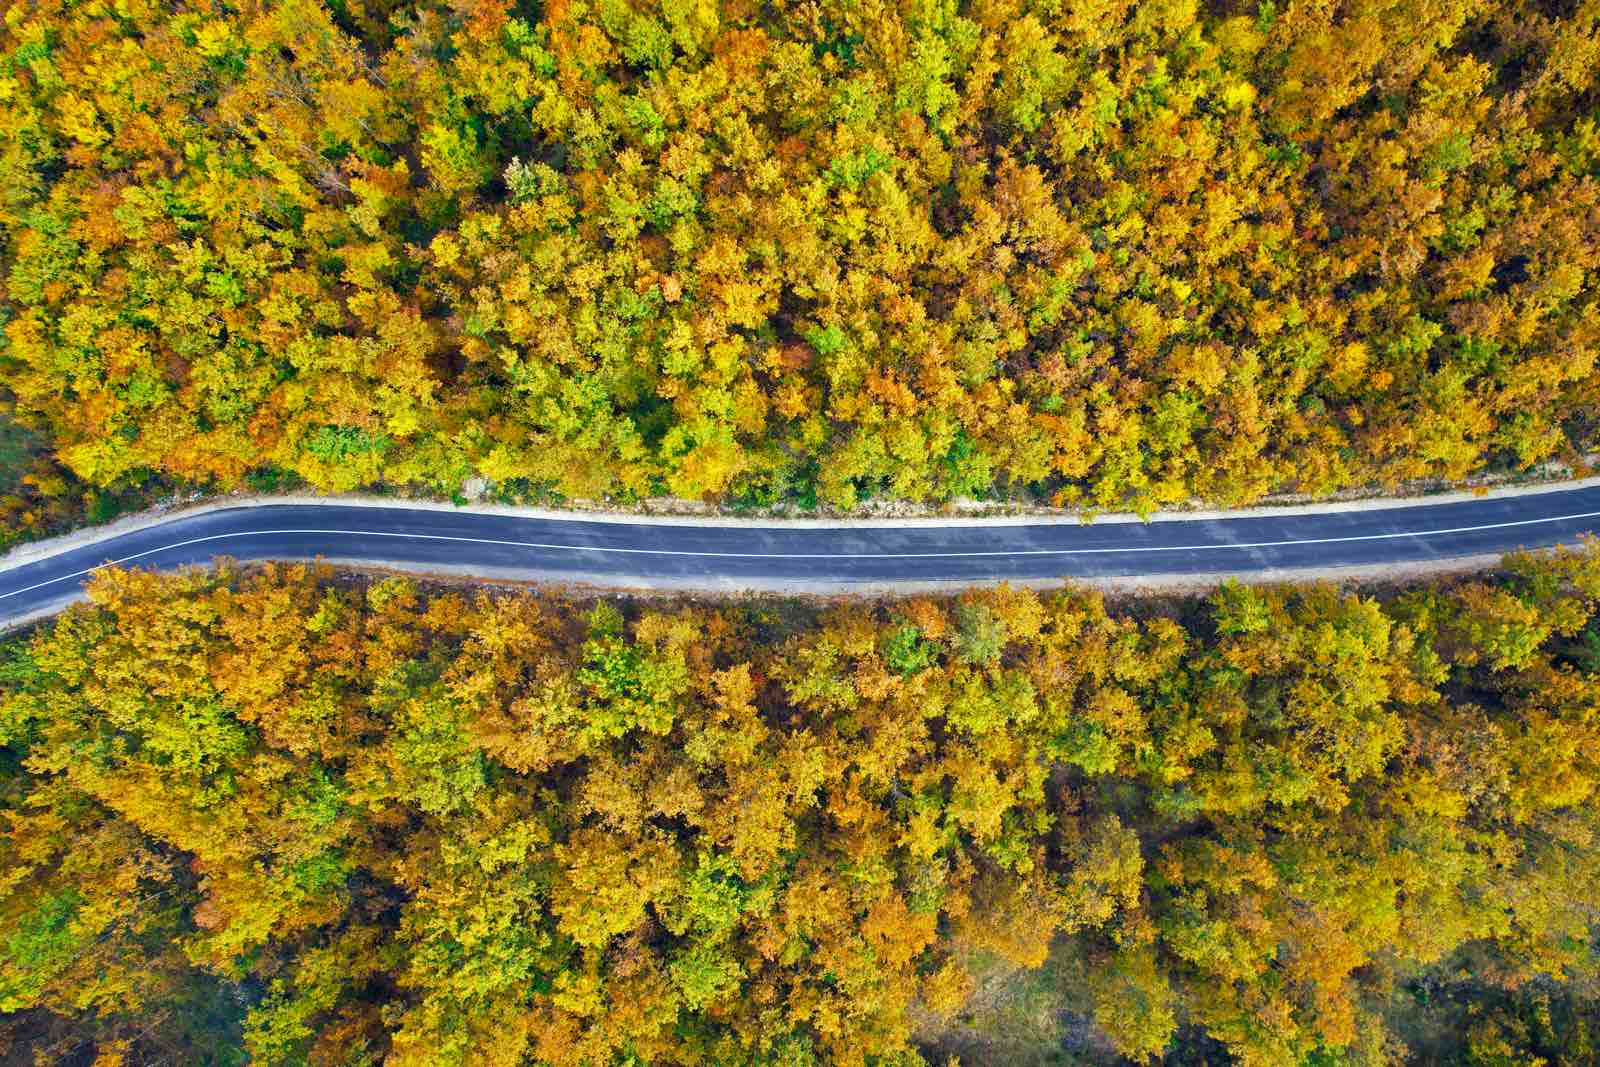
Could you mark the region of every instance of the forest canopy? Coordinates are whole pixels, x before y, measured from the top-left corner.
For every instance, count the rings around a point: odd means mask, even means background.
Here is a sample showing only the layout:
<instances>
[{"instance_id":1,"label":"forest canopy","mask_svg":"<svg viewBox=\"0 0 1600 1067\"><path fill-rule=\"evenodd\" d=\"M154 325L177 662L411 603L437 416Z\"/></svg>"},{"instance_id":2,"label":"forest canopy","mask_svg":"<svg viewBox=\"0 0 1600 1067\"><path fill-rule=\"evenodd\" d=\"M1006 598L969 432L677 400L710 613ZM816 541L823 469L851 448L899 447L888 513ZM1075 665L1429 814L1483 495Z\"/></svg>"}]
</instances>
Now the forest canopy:
<instances>
[{"instance_id":1,"label":"forest canopy","mask_svg":"<svg viewBox=\"0 0 1600 1067\"><path fill-rule=\"evenodd\" d=\"M474 476L521 495L624 499L665 493L739 503L850 506L875 495L927 501L1013 490L1068 506L1146 509L1193 497L1235 505L1279 489L1314 493L1577 456L1596 445L1600 11L1592 0L1216 0L779 0L374 0L203 2L16 0L0 27L0 375L13 416L43 441L28 483L6 499L17 522L37 521L58 500L151 479L228 488L249 475L291 475L330 492L383 483L451 494Z\"/></svg>"},{"instance_id":2,"label":"forest canopy","mask_svg":"<svg viewBox=\"0 0 1600 1067\"><path fill-rule=\"evenodd\" d=\"M1595 1062L1600 1020L1595 888L1600 882L1600 549L1509 560L1495 576L1372 596L1338 589L1224 587L1207 599L1113 608L1094 593L1002 590L816 609L778 600L613 602L423 588L407 578L358 579L300 566L96 575L90 601L0 651L0 1044L41 1063L333 1065L888 1065L938 1064L977 1045L966 1063L1034 1063L974 1022L1000 974L1025 985L1083 1038L1069 1061L1058 1023L1050 1063L1361 1067L1395 1064L1574 1067Z\"/></svg>"}]
</instances>

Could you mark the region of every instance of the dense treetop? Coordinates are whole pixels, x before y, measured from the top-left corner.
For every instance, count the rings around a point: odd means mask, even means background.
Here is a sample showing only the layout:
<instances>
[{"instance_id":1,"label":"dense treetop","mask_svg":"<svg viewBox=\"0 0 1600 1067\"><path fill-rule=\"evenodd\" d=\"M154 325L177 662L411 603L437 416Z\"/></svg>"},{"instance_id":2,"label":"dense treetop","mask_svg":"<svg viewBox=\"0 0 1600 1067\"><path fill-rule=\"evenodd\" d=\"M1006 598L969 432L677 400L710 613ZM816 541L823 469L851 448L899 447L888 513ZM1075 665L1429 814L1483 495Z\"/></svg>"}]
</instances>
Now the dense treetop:
<instances>
[{"instance_id":1,"label":"dense treetop","mask_svg":"<svg viewBox=\"0 0 1600 1067\"><path fill-rule=\"evenodd\" d=\"M1267 1067L1428 1063L1573 1066L1593 1062L1596 1012L1595 893L1600 880L1600 552L1511 560L1499 577L1374 599L1337 590L1224 588L1209 599L1130 615L1087 593L990 592L830 609L818 615L782 602L613 604L421 590L408 580L341 581L304 567L97 576L90 604L5 647L0 663L0 1042L73 1063L231 1063L344 1065L901 1064L962 1012L980 973L1050 964L1108 1056Z\"/></svg>"},{"instance_id":2,"label":"dense treetop","mask_svg":"<svg viewBox=\"0 0 1600 1067\"><path fill-rule=\"evenodd\" d=\"M1282 487L1309 491L1532 462L1595 444L1600 42L1594 1L904 0L548 0L196 2L17 0L0 30L0 234L6 322L0 364L18 418L45 433L63 469L42 463L12 507L20 515L49 495L165 477L223 486L267 466L333 491L381 481L453 491L475 473L522 491L584 496L670 494L847 506L873 493L936 500L1010 484L1089 507L1149 507L1195 495L1234 504Z\"/></svg>"}]
</instances>

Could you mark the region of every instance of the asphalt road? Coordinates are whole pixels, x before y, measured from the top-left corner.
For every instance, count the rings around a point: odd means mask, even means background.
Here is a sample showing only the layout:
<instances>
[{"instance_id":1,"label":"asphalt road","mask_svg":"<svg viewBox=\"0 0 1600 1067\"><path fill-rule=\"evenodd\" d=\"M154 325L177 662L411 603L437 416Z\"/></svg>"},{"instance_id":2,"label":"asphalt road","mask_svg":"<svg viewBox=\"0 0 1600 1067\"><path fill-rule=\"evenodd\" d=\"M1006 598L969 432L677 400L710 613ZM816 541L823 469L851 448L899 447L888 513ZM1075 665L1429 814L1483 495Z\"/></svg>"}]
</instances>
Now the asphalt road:
<instances>
[{"instance_id":1,"label":"asphalt road","mask_svg":"<svg viewBox=\"0 0 1600 1067\"><path fill-rule=\"evenodd\" d=\"M1600 530L1600 484L1397 507L1133 522L972 522L911 521L901 524L712 524L529 517L466 511L318 504L237 507L193 514L26 562L0 561L0 624L40 614L79 596L89 571L108 563L164 570L226 556L241 560L323 558L335 562L383 563L404 569L632 586L653 584L711 589L806 589L871 584L1219 574L1430 561L1575 542L1580 534Z\"/></svg>"}]
</instances>

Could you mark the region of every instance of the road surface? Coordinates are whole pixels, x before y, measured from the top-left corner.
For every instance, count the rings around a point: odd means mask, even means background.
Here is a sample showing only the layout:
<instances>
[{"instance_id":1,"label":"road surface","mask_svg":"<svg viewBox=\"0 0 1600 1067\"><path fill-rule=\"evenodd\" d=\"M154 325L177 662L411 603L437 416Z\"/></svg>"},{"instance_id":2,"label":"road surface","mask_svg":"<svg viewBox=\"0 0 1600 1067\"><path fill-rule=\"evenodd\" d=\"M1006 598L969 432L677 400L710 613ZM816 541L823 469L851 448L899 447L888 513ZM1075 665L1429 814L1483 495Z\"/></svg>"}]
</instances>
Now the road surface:
<instances>
[{"instance_id":1,"label":"road surface","mask_svg":"<svg viewBox=\"0 0 1600 1067\"><path fill-rule=\"evenodd\" d=\"M1137 521L909 520L898 523L739 523L515 515L424 507L305 503L228 507L186 515L40 557L35 545L0 561L0 626L40 614L78 597L89 572L108 563L159 569L206 563L218 555L243 560L323 558L332 562L377 564L416 571L626 586L795 591L945 582L1235 574L1425 562L1576 542L1580 534L1600 530L1600 483L1395 506L1251 512L1238 517L1166 518L1146 523Z\"/></svg>"}]
</instances>

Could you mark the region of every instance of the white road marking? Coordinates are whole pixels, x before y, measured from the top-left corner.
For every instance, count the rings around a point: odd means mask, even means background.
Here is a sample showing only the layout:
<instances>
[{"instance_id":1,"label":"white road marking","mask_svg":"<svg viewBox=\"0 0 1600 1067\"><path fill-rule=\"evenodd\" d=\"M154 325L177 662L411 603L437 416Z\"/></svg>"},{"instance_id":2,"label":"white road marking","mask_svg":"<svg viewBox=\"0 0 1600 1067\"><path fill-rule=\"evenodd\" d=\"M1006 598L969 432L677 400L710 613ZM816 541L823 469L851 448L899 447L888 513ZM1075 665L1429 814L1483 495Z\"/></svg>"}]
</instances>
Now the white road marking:
<instances>
[{"instance_id":1,"label":"white road marking","mask_svg":"<svg viewBox=\"0 0 1600 1067\"><path fill-rule=\"evenodd\" d=\"M1410 538L1415 539L1533 525L1556 523L1600 517L1600 511L1432 530L1322 538L1164 546L1114 546L1095 548L889 553L751 553L612 547L515 541L447 535L378 531L303 529L241 531L196 538L137 553L1 594L1 600L146 557L211 541L267 535L363 536L493 545L540 550L639 555L756 559L881 559L974 558L1008 556L1061 556L1253 549Z\"/></svg>"}]
</instances>

